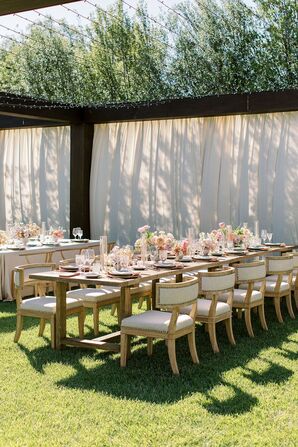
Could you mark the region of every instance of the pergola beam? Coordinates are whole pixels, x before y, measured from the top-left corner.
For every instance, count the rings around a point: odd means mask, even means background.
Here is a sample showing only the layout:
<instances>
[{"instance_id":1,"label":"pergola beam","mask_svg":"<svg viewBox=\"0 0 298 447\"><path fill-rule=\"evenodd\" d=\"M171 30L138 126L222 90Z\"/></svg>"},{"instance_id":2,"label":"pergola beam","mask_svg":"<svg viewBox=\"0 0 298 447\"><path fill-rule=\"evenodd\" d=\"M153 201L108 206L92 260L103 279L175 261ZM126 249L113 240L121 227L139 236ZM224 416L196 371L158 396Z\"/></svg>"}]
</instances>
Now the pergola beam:
<instances>
[{"instance_id":1,"label":"pergola beam","mask_svg":"<svg viewBox=\"0 0 298 447\"><path fill-rule=\"evenodd\" d=\"M27 1L21 0L1 0L0 5L0 16L5 15L36 9L53 6L60 5L65 3L69 3L79 1L81 0L68 0L64 1L58 0L25 0Z\"/></svg>"}]
</instances>

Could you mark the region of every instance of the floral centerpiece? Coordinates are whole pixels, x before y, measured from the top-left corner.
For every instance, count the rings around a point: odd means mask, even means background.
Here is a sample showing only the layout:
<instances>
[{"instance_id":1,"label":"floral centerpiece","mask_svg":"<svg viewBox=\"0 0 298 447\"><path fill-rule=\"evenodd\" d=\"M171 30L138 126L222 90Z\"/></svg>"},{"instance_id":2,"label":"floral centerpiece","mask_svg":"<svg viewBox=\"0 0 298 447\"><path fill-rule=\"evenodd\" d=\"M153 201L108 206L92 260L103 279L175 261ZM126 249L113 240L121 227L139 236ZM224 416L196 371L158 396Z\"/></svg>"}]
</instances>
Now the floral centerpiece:
<instances>
[{"instance_id":1,"label":"floral centerpiece","mask_svg":"<svg viewBox=\"0 0 298 447\"><path fill-rule=\"evenodd\" d=\"M219 243L223 245L227 242L227 243L231 243L235 246L243 245L248 245L252 235L251 231L245 226L239 226L233 229L231 225L227 225L223 222L219 223L219 228L212 231L212 237Z\"/></svg>"},{"instance_id":2,"label":"floral centerpiece","mask_svg":"<svg viewBox=\"0 0 298 447\"><path fill-rule=\"evenodd\" d=\"M200 233L200 242L199 240L200 247L204 255L208 255L211 252L215 250L218 244L218 241L216 237L215 233L211 232L211 233L204 234L206 233Z\"/></svg>"},{"instance_id":3,"label":"floral centerpiece","mask_svg":"<svg viewBox=\"0 0 298 447\"><path fill-rule=\"evenodd\" d=\"M16 223L11 229L11 234L13 239L26 239L34 237L38 237L40 234L40 228L37 224L33 223L24 224L22 223Z\"/></svg>"},{"instance_id":4,"label":"floral centerpiece","mask_svg":"<svg viewBox=\"0 0 298 447\"><path fill-rule=\"evenodd\" d=\"M120 270L123 268L127 268L131 264L133 252L132 251L132 247L128 245L120 248L116 244L108 255L107 261L107 265L114 266L116 270Z\"/></svg>"},{"instance_id":5,"label":"floral centerpiece","mask_svg":"<svg viewBox=\"0 0 298 447\"><path fill-rule=\"evenodd\" d=\"M188 254L189 246L189 241L186 239L182 240L184 241L175 241L172 249L175 254L176 258L179 259L184 256Z\"/></svg>"},{"instance_id":6,"label":"floral centerpiece","mask_svg":"<svg viewBox=\"0 0 298 447\"><path fill-rule=\"evenodd\" d=\"M8 237L5 231L1 230L0 231L0 245L3 245L7 243L8 241Z\"/></svg>"},{"instance_id":7,"label":"floral centerpiece","mask_svg":"<svg viewBox=\"0 0 298 447\"><path fill-rule=\"evenodd\" d=\"M60 227L57 229L53 229L52 226L49 232L49 234L54 240L63 239L64 237L64 230Z\"/></svg>"}]
</instances>

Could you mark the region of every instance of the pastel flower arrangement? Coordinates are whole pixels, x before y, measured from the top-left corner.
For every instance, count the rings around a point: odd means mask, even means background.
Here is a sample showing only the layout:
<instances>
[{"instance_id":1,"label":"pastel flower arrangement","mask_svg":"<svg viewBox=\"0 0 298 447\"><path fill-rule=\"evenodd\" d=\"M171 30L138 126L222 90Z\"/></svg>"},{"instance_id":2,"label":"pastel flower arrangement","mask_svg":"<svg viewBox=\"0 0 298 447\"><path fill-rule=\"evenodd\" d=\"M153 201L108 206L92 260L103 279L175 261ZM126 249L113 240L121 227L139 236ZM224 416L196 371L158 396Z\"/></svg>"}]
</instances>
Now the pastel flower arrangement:
<instances>
[{"instance_id":1,"label":"pastel flower arrangement","mask_svg":"<svg viewBox=\"0 0 298 447\"><path fill-rule=\"evenodd\" d=\"M174 252L176 256L183 255L187 255L189 246L189 241L186 239L185 238L182 242L176 241L174 243L173 248L173 252Z\"/></svg>"},{"instance_id":2,"label":"pastel flower arrangement","mask_svg":"<svg viewBox=\"0 0 298 447\"><path fill-rule=\"evenodd\" d=\"M64 237L64 230L61 228L57 228L59 229L50 229L50 236L51 236L55 239L63 239Z\"/></svg>"},{"instance_id":3,"label":"pastel flower arrangement","mask_svg":"<svg viewBox=\"0 0 298 447\"><path fill-rule=\"evenodd\" d=\"M171 250L175 242L175 239L172 233L167 233L164 231L157 231L153 232L149 231L151 226L145 225L142 227L138 228L138 232L140 233L141 237L135 243L135 248L139 250L141 248L142 240L145 237L148 246L154 246L158 250Z\"/></svg>"},{"instance_id":4,"label":"pastel flower arrangement","mask_svg":"<svg viewBox=\"0 0 298 447\"><path fill-rule=\"evenodd\" d=\"M0 245L5 245L8 241L8 237L5 231L1 230L0 231Z\"/></svg>"},{"instance_id":5,"label":"pastel flower arrangement","mask_svg":"<svg viewBox=\"0 0 298 447\"><path fill-rule=\"evenodd\" d=\"M239 226L233 229L231 225L227 225L223 222L221 222L218 229L213 230L211 233L214 238L219 242L227 241L228 242L233 242L234 245L247 244L253 235L249 229L243 226Z\"/></svg>"},{"instance_id":6,"label":"pastel flower arrangement","mask_svg":"<svg viewBox=\"0 0 298 447\"><path fill-rule=\"evenodd\" d=\"M20 223L16 223L18 224L15 224L11 231L12 235L12 238L17 239L21 239L34 237L38 237L40 234L40 228L37 224L33 223L26 224Z\"/></svg>"},{"instance_id":7,"label":"pastel flower arrangement","mask_svg":"<svg viewBox=\"0 0 298 447\"><path fill-rule=\"evenodd\" d=\"M207 233L207 235L204 233L200 233L200 246L202 250L204 253L208 253L213 251L216 249L218 242L218 241L215 234L212 231L211 233Z\"/></svg>"}]
</instances>

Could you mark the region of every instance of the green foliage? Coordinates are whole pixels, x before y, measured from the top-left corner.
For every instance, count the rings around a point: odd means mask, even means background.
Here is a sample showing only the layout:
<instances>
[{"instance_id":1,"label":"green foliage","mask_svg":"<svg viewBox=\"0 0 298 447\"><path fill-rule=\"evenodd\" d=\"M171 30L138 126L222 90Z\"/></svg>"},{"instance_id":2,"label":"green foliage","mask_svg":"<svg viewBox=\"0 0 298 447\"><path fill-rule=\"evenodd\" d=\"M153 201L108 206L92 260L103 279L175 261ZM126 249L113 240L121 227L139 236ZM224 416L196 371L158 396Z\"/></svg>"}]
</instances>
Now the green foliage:
<instances>
[{"instance_id":1,"label":"green foliage","mask_svg":"<svg viewBox=\"0 0 298 447\"><path fill-rule=\"evenodd\" d=\"M200 360L199 366L192 364L188 349L186 337L177 340L177 360L180 370L180 377L172 376L164 341L154 343L153 357L147 357L145 339L134 339L132 345L132 355L125 370L119 367L119 354L72 348L56 351L51 350L49 342L50 330L47 324L44 338L38 337L38 319L24 318L24 328L18 345L13 342L15 326L15 303L0 303L0 404L1 412L0 447L31 447L42 446L165 447L229 446L252 447L297 447L298 432L297 405L298 391L298 345L297 320L290 320L284 307L285 324L277 323L273 305L266 306L266 315L269 331L261 331L257 318L252 313L255 338L248 338L243 320L234 319L233 326L237 345L233 348L227 341L224 325L218 325L217 333L221 352L216 355L212 352L207 333L197 324L197 347ZM107 333L117 328L117 318L111 316L108 308L100 311L100 330ZM68 334L78 335L77 317L67 319ZM91 337L92 317L88 312L85 327L86 335Z\"/></svg>"},{"instance_id":2,"label":"green foliage","mask_svg":"<svg viewBox=\"0 0 298 447\"><path fill-rule=\"evenodd\" d=\"M91 23L84 26L71 26L66 23L59 25L49 19L29 27L27 34L17 41L3 39L0 51L0 91L18 92L36 97L78 104L87 104L111 102L158 100L165 98L297 88L298 84L298 16L296 0L255 0L255 10L248 8L243 0L202 0L182 1L175 7L176 11L163 9L168 12L156 22L150 21L146 7L141 1L134 15L126 11L122 0L118 0L106 12L98 7Z\"/></svg>"}]
</instances>

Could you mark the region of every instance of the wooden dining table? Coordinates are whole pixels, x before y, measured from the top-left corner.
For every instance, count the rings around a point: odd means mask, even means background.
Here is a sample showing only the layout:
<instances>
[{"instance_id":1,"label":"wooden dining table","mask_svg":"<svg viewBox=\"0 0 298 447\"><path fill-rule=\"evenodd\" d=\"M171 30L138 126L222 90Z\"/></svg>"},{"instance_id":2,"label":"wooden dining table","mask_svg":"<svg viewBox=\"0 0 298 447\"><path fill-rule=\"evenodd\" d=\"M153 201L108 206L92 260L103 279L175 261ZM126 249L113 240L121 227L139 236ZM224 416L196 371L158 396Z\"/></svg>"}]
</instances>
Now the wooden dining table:
<instances>
[{"instance_id":1,"label":"wooden dining table","mask_svg":"<svg viewBox=\"0 0 298 447\"><path fill-rule=\"evenodd\" d=\"M293 251L296 246L288 245L286 246L266 247L266 250L250 251L243 255L236 254L219 257L213 261L199 261L180 263L174 268L155 268L152 266L145 270L140 272L137 277L129 279L125 279L117 277L111 277L106 274L96 278L88 278L82 273L69 277L61 276L61 271L53 271L30 274L30 278L42 281L51 281L56 283L56 349L60 349L65 346L70 346L100 349L116 352L120 352L120 331L113 332L102 336L91 339L83 339L66 336L66 293L68 289L68 284L75 283L84 284L88 286L92 285L107 286L116 286L120 287L120 322L124 318L132 315L132 304L131 289L140 285L140 283L150 281L152 284L152 307L155 308L155 296L156 284L162 278L176 276L176 282L182 281L183 274L194 272L204 269L212 270L225 265L229 265L258 257L263 257L277 253L285 253Z\"/></svg>"}]
</instances>

